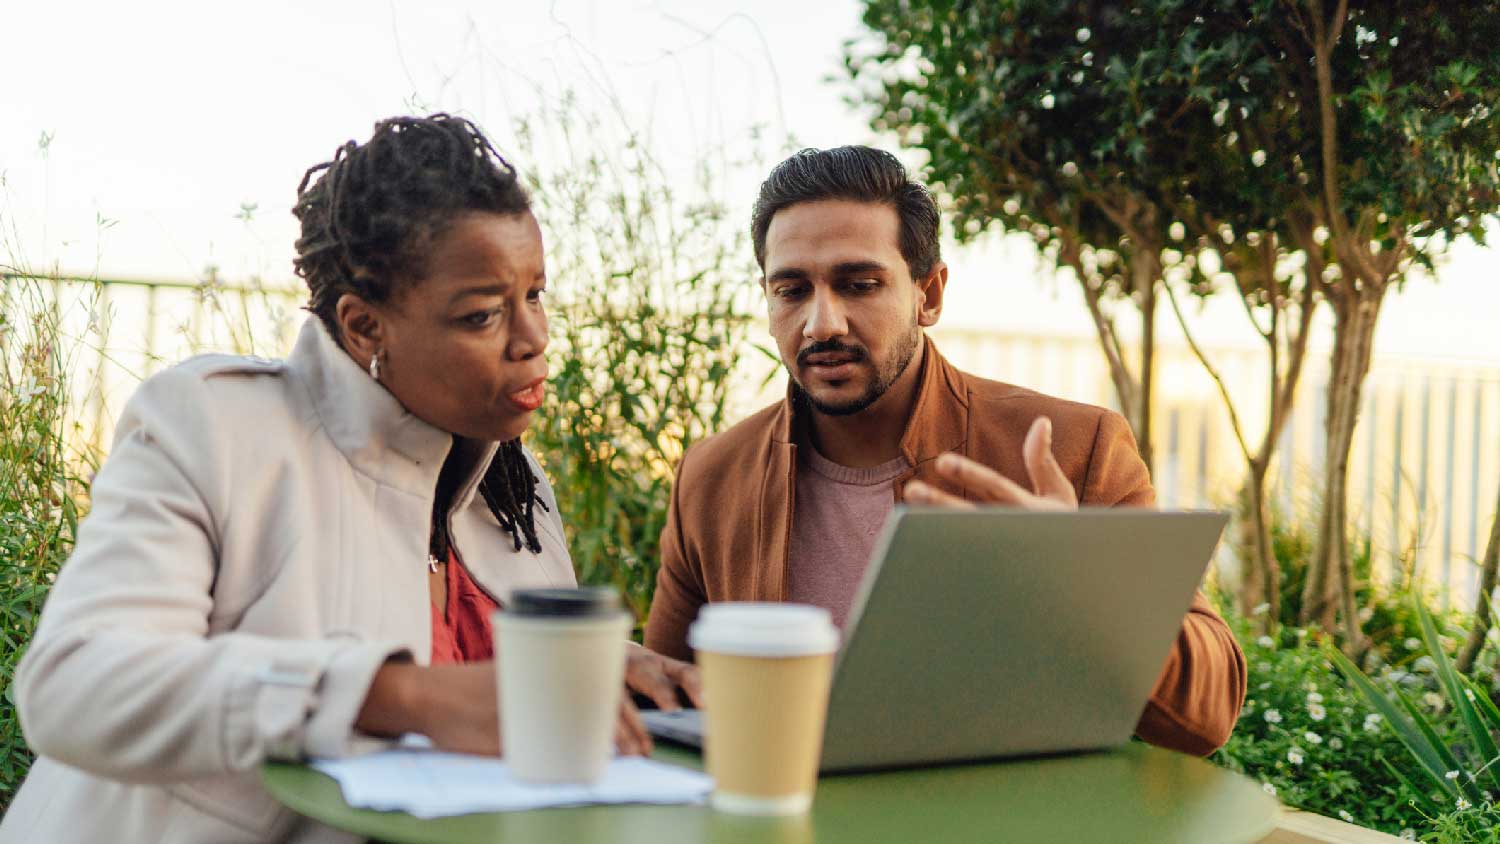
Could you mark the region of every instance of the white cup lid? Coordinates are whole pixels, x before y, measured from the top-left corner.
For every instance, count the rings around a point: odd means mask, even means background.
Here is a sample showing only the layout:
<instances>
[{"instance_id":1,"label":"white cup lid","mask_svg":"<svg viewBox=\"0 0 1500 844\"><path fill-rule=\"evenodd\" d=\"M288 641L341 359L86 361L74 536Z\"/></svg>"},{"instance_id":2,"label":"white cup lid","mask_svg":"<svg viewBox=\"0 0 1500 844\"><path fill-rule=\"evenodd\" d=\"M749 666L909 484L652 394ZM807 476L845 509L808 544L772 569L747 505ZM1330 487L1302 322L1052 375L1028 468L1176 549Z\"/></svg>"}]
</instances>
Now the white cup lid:
<instances>
[{"instance_id":1,"label":"white cup lid","mask_svg":"<svg viewBox=\"0 0 1500 844\"><path fill-rule=\"evenodd\" d=\"M783 657L815 655L836 652L839 646L839 635L826 609L804 604L752 602L725 602L705 605L689 629L688 644L696 650L745 656Z\"/></svg>"}]
</instances>

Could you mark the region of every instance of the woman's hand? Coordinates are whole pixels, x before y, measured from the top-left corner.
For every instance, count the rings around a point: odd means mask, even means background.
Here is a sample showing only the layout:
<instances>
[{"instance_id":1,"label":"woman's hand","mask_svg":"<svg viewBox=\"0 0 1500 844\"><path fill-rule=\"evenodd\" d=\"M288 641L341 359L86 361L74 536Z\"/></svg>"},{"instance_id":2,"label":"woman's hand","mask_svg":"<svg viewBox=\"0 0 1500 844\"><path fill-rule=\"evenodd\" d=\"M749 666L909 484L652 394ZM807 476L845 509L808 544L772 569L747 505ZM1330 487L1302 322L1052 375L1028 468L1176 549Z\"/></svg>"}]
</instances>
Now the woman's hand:
<instances>
[{"instance_id":1,"label":"woman's hand","mask_svg":"<svg viewBox=\"0 0 1500 844\"><path fill-rule=\"evenodd\" d=\"M424 734L440 750L495 756L501 755L500 723L495 662L483 662L423 666L400 662L388 662L377 671L355 725L357 729L369 734L394 737L409 732Z\"/></svg>"},{"instance_id":2,"label":"woman's hand","mask_svg":"<svg viewBox=\"0 0 1500 844\"><path fill-rule=\"evenodd\" d=\"M627 648L626 683L630 690L650 698L663 711L675 711L680 709L677 694L679 688L685 692L695 707L702 708L702 692L700 675L696 665L664 656L634 643L628 643Z\"/></svg>"},{"instance_id":3,"label":"woman's hand","mask_svg":"<svg viewBox=\"0 0 1500 844\"><path fill-rule=\"evenodd\" d=\"M426 735L439 750L494 756L502 755L502 748L495 662L489 661L424 667L406 662L388 662L378 670L354 726L367 734L394 737L410 732ZM614 738L617 749L624 755L648 755L654 745L628 694L621 695Z\"/></svg>"}]
</instances>

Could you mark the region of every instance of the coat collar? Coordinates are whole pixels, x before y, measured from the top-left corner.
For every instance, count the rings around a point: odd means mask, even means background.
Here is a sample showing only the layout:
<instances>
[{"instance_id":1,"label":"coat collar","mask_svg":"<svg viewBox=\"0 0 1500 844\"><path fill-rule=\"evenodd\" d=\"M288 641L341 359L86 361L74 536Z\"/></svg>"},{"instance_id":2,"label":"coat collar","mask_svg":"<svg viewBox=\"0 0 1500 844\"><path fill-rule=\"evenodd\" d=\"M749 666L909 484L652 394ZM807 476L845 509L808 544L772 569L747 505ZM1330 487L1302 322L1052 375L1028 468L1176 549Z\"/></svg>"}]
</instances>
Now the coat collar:
<instances>
[{"instance_id":1,"label":"coat collar","mask_svg":"<svg viewBox=\"0 0 1500 844\"><path fill-rule=\"evenodd\" d=\"M320 421L336 447L357 470L383 484L426 496L433 495L440 470L454 443L453 436L408 412L395 397L356 363L330 335L318 317L310 316L304 323L288 361L289 368L303 381ZM473 461L454 504L455 509L466 505L498 447L498 443L465 443Z\"/></svg>"},{"instance_id":2,"label":"coat collar","mask_svg":"<svg viewBox=\"0 0 1500 844\"><path fill-rule=\"evenodd\" d=\"M918 390L900 442L901 453L911 467L915 467L949 451L959 448L964 442L967 426L968 400L962 374L941 355L932 339L923 333L924 354ZM789 384L787 396L781 403L771 428L772 442L796 445L802 428L807 422Z\"/></svg>"}]
</instances>

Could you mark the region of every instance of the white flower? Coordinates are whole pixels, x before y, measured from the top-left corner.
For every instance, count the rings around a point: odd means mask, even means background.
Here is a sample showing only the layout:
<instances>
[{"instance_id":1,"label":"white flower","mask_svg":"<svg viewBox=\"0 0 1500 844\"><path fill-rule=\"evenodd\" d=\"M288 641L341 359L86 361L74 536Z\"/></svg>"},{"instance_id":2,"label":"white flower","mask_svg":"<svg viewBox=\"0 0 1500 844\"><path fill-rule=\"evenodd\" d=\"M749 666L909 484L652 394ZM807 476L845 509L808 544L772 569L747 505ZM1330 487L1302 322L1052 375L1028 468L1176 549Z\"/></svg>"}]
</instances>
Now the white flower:
<instances>
[{"instance_id":1,"label":"white flower","mask_svg":"<svg viewBox=\"0 0 1500 844\"><path fill-rule=\"evenodd\" d=\"M1337 813L1340 819L1347 823L1353 823L1354 819L1352 815L1345 810L1340 809Z\"/></svg>"},{"instance_id":2,"label":"white flower","mask_svg":"<svg viewBox=\"0 0 1500 844\"><path fill-rule=\"evenodd\" d=\"M1341 738L1337 736L1334 736L1329 739L1328 744L1329 748L1336 751L1341 750L1344 746Z\"/></svg>"},{"instance_id":3,"label":"white flower","mask_svg":"<svg viewBox=\"0 0 1500 844\"><path fill-rule=\"evenodd\" d=\"M1041 104L1044 109L1050 110L1054 108L1055 104L1055 97L1050 93L1046 93L1041 99Z\"/></svg>"},{"instance_id":4,"label":"white flower","mask_svg":"<svg viewBox=\"0 0 1500 844\"><path fill-rule=\"evenodd\" d=\"M1267 157L1264 150L1255 150L1252 154L1251 159L1252 163L1255 167L1259 167L1265 164Z\"/></svg>"},{"instance_id":5,"label":"white flower","mask_svg":"<svg viewBox=\"0 0 1500 844\"><path fill-rule=\"evenodd\" d=\"M1378 732L1380 728L1380 724L1382 717L1377 713L1370 713L1365 716L1363 727L1366 732Z\"/></svg>"},{"instance_id":6,"label":"white flower","mask_svg":"<svg viewBox=\"0 0 1500 844\"><path fill-rule=\"evenodd\" d=\"M1259 604L1251 610L1251 614L1257 616L1266 614L1269 610L1269 603L1262 602L1264 603Z\"/></svg>"},{"instance_id":7,"label":"white flower","mask_svg":"<svg viewBox=\"0 0 1500 844\"><path fill-rule=\"evenodd\" d=\"M1295 765L1303 765L1305 757L1299 748L1293 747L1288 751L1287 756L1288 761Z\"/></svg>"},{"instance_id":8,"label":"white flower","mask_svg":"<svg viewBox=\"0 0 1500 844\"><path fill-rule=\"evenodd\" d=\"M1078 174L1078 168L1075 162L1069 161L1064 164L1061 170L1064 175L1071 178Z\"/></svg>"},{"instance_id":9,"label":"white flower","mask_svg":"<svg viewBox=\"0 0 1500 844\"><path fill-rule=\"evenodd\" d=\"M1423 694L1423 702L1430 708L1436 710L1441 710L1444 705L1444 701L1442 697L1436 693L1430 691Z\"/></svg>"},{"instance_id":10,"label":"white flower","mask_svg":"<svg viewBox=\"0 0 1500 844\"><path fill-rule=\"evenodd\" d=\"M1475 695L1472 689L1465 688L1464 691L1465 696L1468 701L1473 702L1476 700Z\"/></svg>"},{"instance_id":11,"label":"white flower","mask_svg":"<svg viewBox=\"0 0 1500 844\"><path fill-rule=\"evenodd\" d=\"M1267 709L1263 716L1266 722L1273 724L1277 724L1282 722L1282 717L1277 709Z\"/></svg>"},{"instance_id":12,"label":"white flower","mask_svg":"<svg viewBox=\"0 0 1500 844\"><path fill-rule=\"evenodd\" d=\"M1323 738L1317 733L1309 731L1304 734L1305 740L1314 745L1323 743Z\"/></svg>"},{"instance_id":13,"label":"white flower","mask_svg":"<svg viewBox=\"0 0 1500 844\"><path fill-rule=\"evenodd\" d=\"M1083 83L1085 77L1084 72L1080 70L1081 71L1075 71L1070 77L1071 81L1076 85Z\"/></svg>"},{"instance_id":14,"label":"white flower","mask_svg":"<svg viewBox=\"0 0 1500 844\"><path fill-rule=\"evenodd\" d=\"M1319 703L1323 702L1324 698L1321 694L1316 691L1308 691L1307 700L1311 703Z\"/></svg>"},{"instance_id":15,"label":"white flower","mask_svg":"<svg viewBox=\"0 0 1500 844\"><path fill-rule=\"evenodd\" d=\"M1086 27L1082 27L1076 31L1076 37L1079 43L1086 43L1091 37L1091 30Z\"/></svg>"},{"instance_id":16,"label":"white flower","mask_svg":"<svg viewBox=\"0 0 1500 844\"><path fill-rule=\"evenodd\" d=\"M16 396L19 405L23 406L30 403L33 398L45 392L45 387L38 383L34 375L29 374L24 382L17 391Z\"/></svg>"},{"instance_id":17,"label":"white flower","mask_svg":"<svg viewBox=\"0 0 1500 844\"><path fill-rule=\"evenodd\" d=\"M1321 705L1317 703L1310 703L1307 707L1309 715L1314 722L1322 722L1326 717L1326 709Z\"/></svg>"},{"instance_id":18,"label":"white flower","mask_svg":"<svg viewBox=\"0 0 1500 844\"><path fill-rule=\"evenodd\" d=\"M1260 683L1257 689L1263 690L1271 688L1271 683L1268 681Z\"/></svg>"},{"instance_id":19,"label":"white flower","mask_svg":"<svg viewBox=\"0 0 1500 844\"><path fill-rule=\"evenodd\" d=\"M1277 794L1277 790L1275 786L1268 782L1266 782L1262 784L1263 791L1273 796Z\"/></svg>"},{"instance_id":20,"label":"white flower","mask_svg":"<svg viewBox=\"0 0 1500 844\"><path fill-rule=\"evenodd\" d=\"M1471 808L1472 804L1465 798L1461 797L1457 799L1455 806L1458 811L1463 811Z\"/></svg>"},{"instance_id":21,"label":"white flower","mask_svg":"<svg viewBox=\"0 0 1500 844\"><path fill-rule=\"evenodd\" d=\"M1406 638L1403 643L1404 647L1408 650L1416 650L1422 646L1422 642L1418 639L1414 637Z\"/></svg>"},{"instance_id":22,"label":"white flower","mask_svg":"<svg viewBox=\"0 0 1500 844\"><path fill-rule=\"evenodd\" d=\"M1444 777L1450 781L1456 781L1460 775L1460 772L1457 770L1450 770L1445 773Z\"/></svg>"},{"instance_id":23,"label":"white flower","mask_svg":"<svg viewBox=\"0 0 1500 844\"><path fill-rule=\"evenodd\" d=\"M1169 236L1174 240L1180 240L1184 239L1186 232L1184 224L1179 221L1174 221L1169 227Z\"/></svg>"},{"instance_id":24,"label":"white flower","mask_svg":"<svg viewBox=\"0 0 1500 844\"><path fill-rule=\"evenodd\" d=\"M1402 829L1398 837L1404 840L1416 841L1418 837L1414 829L1407 828Z\"/></svg>"},{"instance_id":25,"label":"white flower","mask_svg":"<svg viewBox=\"0 0 1500 844\"><path fill-rule=\"evenodd\" d=\"M1275 643L1271 637L1263 635L1257 639L1257 645L1267 648L1274 647Z\"/></svg>"}]
</instances>

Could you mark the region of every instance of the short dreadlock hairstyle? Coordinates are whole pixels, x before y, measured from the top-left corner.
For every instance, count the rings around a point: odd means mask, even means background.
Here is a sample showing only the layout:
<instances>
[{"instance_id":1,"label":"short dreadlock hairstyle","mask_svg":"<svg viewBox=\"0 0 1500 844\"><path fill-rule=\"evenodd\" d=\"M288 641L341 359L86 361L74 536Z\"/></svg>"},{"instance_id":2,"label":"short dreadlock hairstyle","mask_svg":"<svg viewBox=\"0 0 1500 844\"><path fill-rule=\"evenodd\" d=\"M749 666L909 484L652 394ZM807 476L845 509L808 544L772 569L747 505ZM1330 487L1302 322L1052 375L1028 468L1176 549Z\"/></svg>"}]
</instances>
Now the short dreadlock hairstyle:
<instances>
[{"instance_id":1,"label":"short dreadlock hairstyle","mask_svg":"<svg viewBox=\"0 0 1500 844\"><path fill-rule=\"evenodd\" d=\"M308 169L300 182L294 213L302 225L293 266L311 291L307 309L320 318L334 339L341 336L335 308L341 296L350 292L372 303L384 303L419 280L435 240L464 213L485 212L506 215L529 213L531 203L514 170L471 121L439 112L426 118L400 117L379 121L367 143L345 142L331 160ZM538 480L517 439L503 443L481 479L479 492L502 528L512 535L516 550L542 551L534 520L535 504L546 506L537 494ZM446 517L435 500L430 549L435 558L446 561L450 548Z\"/></svg>"}]
</instances>

